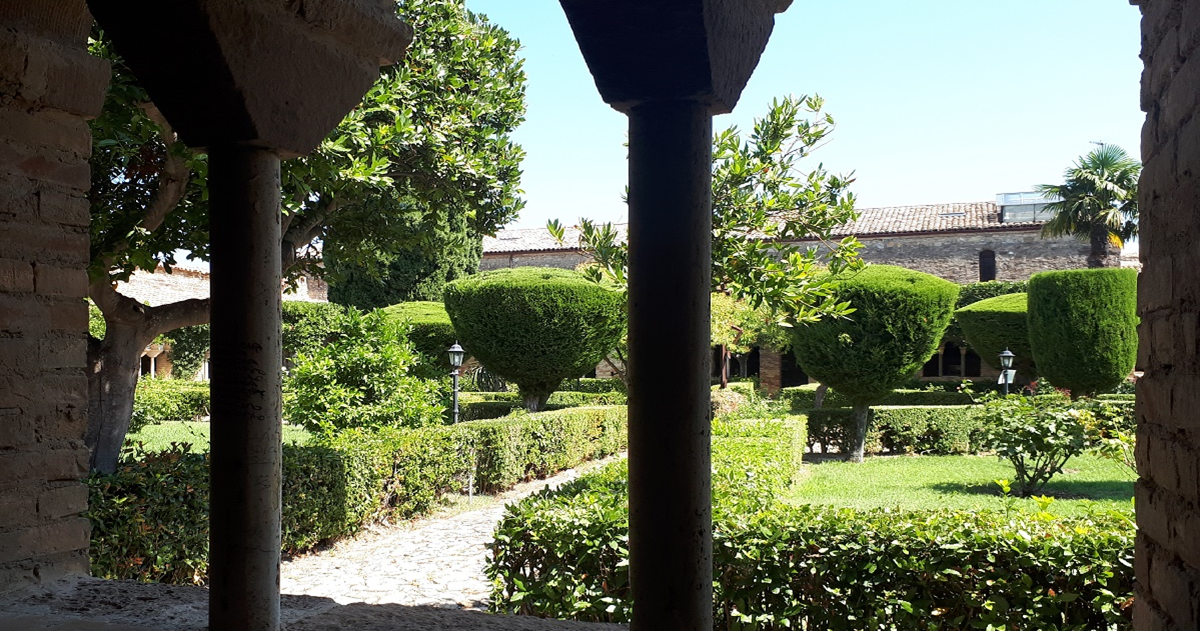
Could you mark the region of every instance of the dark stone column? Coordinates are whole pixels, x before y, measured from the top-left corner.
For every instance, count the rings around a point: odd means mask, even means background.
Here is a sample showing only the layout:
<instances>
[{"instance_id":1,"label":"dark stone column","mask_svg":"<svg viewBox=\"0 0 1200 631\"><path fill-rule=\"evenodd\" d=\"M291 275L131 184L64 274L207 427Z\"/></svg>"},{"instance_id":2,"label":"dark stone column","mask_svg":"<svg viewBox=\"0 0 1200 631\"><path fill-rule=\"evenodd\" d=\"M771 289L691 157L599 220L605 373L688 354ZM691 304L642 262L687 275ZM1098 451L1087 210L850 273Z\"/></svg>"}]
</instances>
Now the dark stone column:
<instances>
[{"instance_id":1,"label":"dark stone column","mask_svg":"<svg viewBox=\"0 0 1200 631\"><path fill-rule=\"evenodd\" d=\"M634 602L633 631L712 631L712 570L710 448L710 327L709 304L711 269L711 116L706 106L689 100L641 103L630 111L629 344L631 351L629 371L630 569Z\"/></svg>"},{"instance_id":2,"label":"dark stone column","mask_svg":"<svg viewBox=\"0 0 1200 631\"><path fill-rule=\"evenodd\" d=\"M280 158L270 150L244 146L211 148L209 181L211 234L212 344L211 486L210 623L211 631L274 631L279 629L279 581L280 577L282 452L281 343Z\"/></svg>"}]
</instances>

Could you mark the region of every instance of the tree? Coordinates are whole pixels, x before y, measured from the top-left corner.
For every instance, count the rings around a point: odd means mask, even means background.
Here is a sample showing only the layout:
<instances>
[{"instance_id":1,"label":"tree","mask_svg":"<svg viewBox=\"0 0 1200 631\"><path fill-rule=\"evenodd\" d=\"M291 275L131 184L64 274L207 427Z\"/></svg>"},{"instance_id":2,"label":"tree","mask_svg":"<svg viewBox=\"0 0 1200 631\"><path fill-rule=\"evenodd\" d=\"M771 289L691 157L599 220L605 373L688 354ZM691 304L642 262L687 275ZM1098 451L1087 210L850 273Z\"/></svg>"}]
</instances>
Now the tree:
<instances>
[{"instance_id":1,"label":"tree","mask_svg":"<svg viewBox=\"0 0 1200 631\"><path fill-rule=\"evenodd\" d=\"M716 292L711 295L710 302L711 323L710 328L710 338L712 346L720 349L722 357L720 371L722 388L728 387L730 359L732 355L744 355L751 352L755 347L764 346L780 348L790 344L789 333L775 321L764 307L754 308L744 301L735 299L724 293Z\"/></svg>"},{"instance_id":2,"label":"tree","mask_svg":"<svg viewBox=\"0 0 1200 631\"><path fill-rule=\"evenodd\" d=\"M1109 268L1044 272L1034 274L1029 281L1028 302L1028 333L1033 356L1040 375L1056 387L1070 390L1072 397L1091 395L1114 388L1129 376L1135 365L1138 345L1137 324L1137 272L1132 269Z\"/></svg>"},{"instance_id":3,"label":"tree","mask_svg":"<svg viewBox=\"0 0 1200 631\"><path fill-rule=\"evenodd\" d=\"M454 208L476 234L489 234L514 217L523 203L517 198L522 151L508 136L523 119L524 76L515 38L465 9L463 0L400 0L397 11L419 34L403 63L385 69L361 102L311 155L283 163L283 271L286 277L323 273L316 244L334 234L324 249L337 260L371 268L382 258L410 248L430 247L435 236L447 232ZM92 52L113 62L113 81L102 113L93 123L92 193L92 243L89 293L106 320L106 337L89 344L89 443L93 469L113 471L129 421L140 350L161 333L208 322L208 300L189 300L148 308L112 288L136 270L171 269L179 249L205 261L208 256L206 158L185 148L100 32L94 40Z\"/></svg>"},{"instance_id":4,"label":"tree","mask_svg":"<svg viewBox=\"0 0 1200 631\"><path fill-rule=\"evenodd\" d=\"M911 378L934 353L949 323L960 286L931 275L895 266L871 265L859 272L835 277L827 281L837 300L852 303L856 311L849 317L823 319L796 327L793 331L792 350L804 372L834 389L850 401L854 416L856 432L852 452L846 455L851 462L862 462L871 404Z\"/></svg>"},{"instance_id":5,"label":"tree","mask_svg":"<svg viewBox=\"0 0 1200 631\"><path fill-rule=\"evenodd\" d=\"M444 305L464 348L489 371L517 385L527 410L539 411L564 379L581 377L589 372L618 345L625 328L625 295L621 292L590 281L578 272L552 268L523 267L494 270L452 282L446 288Z\"/></svg>"},{"instance_id":6,"label":"tree","mask_svg":"<svg viewBox=\"0 0 1200 631\"><path fill-rule=\"evenodd\" d=\"M1026 292L1000 295L972 303L955 311L955 318L967 342L976 353L994 369L1001 369L999 355L1007 349L1015 355L1013 366L1018 374L1032 381L1037 379L1038 374L1029 341Z\"/></svg>"},{"instance_id":7,"label":"tree","mask_svg":"<svg viewBox=\"0 0 1200 631\"><path fill-rule=\"evenodd\" d=\"M851 312L850 306L834 298L824 269L836 274L861 267L856 250L862 246L853 236L831 243L832 230L855 219L854 196L846 191L853 177L829 174L821 164L806 173L799 169L799 162L825 143L835 127L831 116L822 112L824 102L819 96L786 98L773 101L766 116L756 120L747 140L735 126L718 133L713 140L713 191L712 290L746 302L753 308L765 307L777 321L811 322L826 317L843 317ZM625 287L628 268L627 246L610 224L597 224L580 218L580 249L591 256L596 264L584 269L591 279ZM548 223L548 230L562 242L566 230L556 219Z\"/></svg>"},{"instance_id":8,"label":"tree","mask_svg":"<svg viewBox=\"0 0 1200 631\"><path fill-rule=\"evenodd\" d=\"M1035 190L1048 197L1058 197L1062 200L1048 204L1047 209L1055 213L1054 217L1043 226L1042 237L1072 236L1091 244L1087 262L1089 268L1109 266L1109 246L1122 247L1124 242L1137 235L1138 219L1138 196L1137 189L1142 165L1118 146L1105 144L1098 147L1081 158L1064 173L1065 183L1057 185L1038 185Z\"/></svg>"}]
</instances>

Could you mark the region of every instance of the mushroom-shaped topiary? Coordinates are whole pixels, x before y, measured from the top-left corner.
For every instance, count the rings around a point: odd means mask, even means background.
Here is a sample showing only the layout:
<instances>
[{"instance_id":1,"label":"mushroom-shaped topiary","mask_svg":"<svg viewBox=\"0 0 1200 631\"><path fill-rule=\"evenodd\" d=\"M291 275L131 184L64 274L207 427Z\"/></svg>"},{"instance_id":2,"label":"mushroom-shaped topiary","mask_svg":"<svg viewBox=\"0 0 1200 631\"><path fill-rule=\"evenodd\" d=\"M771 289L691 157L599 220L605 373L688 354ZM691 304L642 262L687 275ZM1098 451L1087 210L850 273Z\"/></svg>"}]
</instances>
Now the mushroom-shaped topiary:
<instances>
[{"instance_id":1,"label":"mushroom-shaped topiary","mask_svg":"<svg viewBox=\"0 0 1200 631\"><path fill-rule=\"evenodd\" d=\"M578 272L549 268L512 268L485 272L449 283L444 294L445 307L464 348L489 371L517 384L526 407L532 411L539 410L564 379L581 377L590 371L619 344L625 325L625 294L591 282Z\"/></svg>"},{"instance_id":2,"label":"mushroom-shaped topiary","mask_svg":"<svg viewBox=\"0 0 1200 631\"><path fill-rule=\"evenodd\" d=\"M425 363L448 372L451 368L447 351L457 341L457 335L443 304L439 302L425 301L415 301L395 304L383 309L383 313L388 319L407 325L410 329L407 337L417 352L421 354Z\"/></svg>"},{"instance_id":3,"label":"mushroom-shaped topiary","mask_svg":"<svg viewBox=\"0 0 1200 631\"><path fill-rule=\"evenodd\" d=\"M1070 390L1073 396L1090 395L1110 389L1121 383L1134 368L1137 351L1137 271L1125 268L1097 268L1037 273L1032 276L1029 284L1028 319L1029 335L1033 356L1041 376L1057 387Z\"/></svg>"},{"instance_id":4,"label":"mushroom-shaped topiary","mask_svg":"<svg viewBox=\"0 0 1200 631\"><path fill-rule=\"evenodd\" d=\"M833 287L838 301L848 301L855 311L846 318L829 318L794 328L792 349L805 373L849 399L854 411L856 434L849 460L862 463L870 405L910 379L934 353L950 321L959 289L958 285L931 275L895 266L872 265L859 272L848 276Z\"/></svg>"},{"instance_id":5,"label":"mushroom-shaped topiary","mask_svg":"<svg viewBox=\"0 0 1200 631\"><path fill-rule=\"evenodd\" d=\"M1016 355L1013 366L1020 375L1030 380L1037 380L1037 371L1029 341L1027 321L1027 293L1012 293L979 301L956 310L955 317L969 345L993 368L1001 369L999 356L1006 348Z\"/></svg>"}]
</instances>

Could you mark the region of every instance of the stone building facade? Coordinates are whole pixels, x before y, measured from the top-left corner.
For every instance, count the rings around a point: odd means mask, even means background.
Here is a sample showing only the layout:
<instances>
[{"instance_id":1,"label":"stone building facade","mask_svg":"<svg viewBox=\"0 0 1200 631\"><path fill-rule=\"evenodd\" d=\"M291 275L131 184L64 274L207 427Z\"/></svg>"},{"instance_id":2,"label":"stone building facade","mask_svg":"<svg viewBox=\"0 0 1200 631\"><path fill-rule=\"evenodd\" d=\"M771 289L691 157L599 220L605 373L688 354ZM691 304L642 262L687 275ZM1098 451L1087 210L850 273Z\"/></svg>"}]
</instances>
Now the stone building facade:
<instances>
[{"instance_id":1,"label":"stone building facade","mask_svg":"<svg viewBox=\"0 0 1200 631\"><path fill-rule=\"evenodd\" d=\"M47 7L38 2L0 2L0 592L66 575L88 573L89 522L85 516L88 490L79 480L87 472L89 453L83 442L88 403L86 364L88 231L91 135L86 120L100 112L109 76L109 63L89 56L85 46L92 23L83 0L74 0Z\"/></svg>"}]
</instances>

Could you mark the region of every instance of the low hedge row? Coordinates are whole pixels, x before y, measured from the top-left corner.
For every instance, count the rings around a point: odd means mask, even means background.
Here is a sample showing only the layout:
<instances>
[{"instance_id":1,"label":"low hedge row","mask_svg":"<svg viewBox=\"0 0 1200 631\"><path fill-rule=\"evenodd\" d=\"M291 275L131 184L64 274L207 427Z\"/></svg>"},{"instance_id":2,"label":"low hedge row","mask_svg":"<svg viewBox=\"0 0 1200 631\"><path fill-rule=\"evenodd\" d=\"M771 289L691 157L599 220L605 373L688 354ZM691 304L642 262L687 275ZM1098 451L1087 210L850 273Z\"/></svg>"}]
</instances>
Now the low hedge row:
<instances>
[{"instance_id":1,"label":"low hedge row","mask_svg":"<svg viewBox=\"0 0 1200 631\"><path fill-rule=\"evenodd\" d=\"M755 472L769 472L769 455L741 449L743 439L714 439L714 619L714 629L734 631L801 629L889 631L902 630L1013 629L1130 630L1133 589L1133 523L1119 515L1060 520L984 512L903 512L891 510L859 511L826 507L789 507L769 501L754 511L723 509L731 500L723 491L748 479L737 472L740 464ZM600 473L582 478L556 493L546 492L510 506L496 533L488 573L495 583L492 600L493 611L589 621L628 622L633 608L628 572L627 477L612 465ZM749 454L743 463L733 464L717 455L732 445L739 454ZM766 474L776 484L787 483L781 476Z\"/></svg>"},{"instance_id":2,"label":"low hedge row","mask_svg":"<svg viewBox=\"0 0 1200 631\"><path fill-rule=\"evenodd\" d=\"M581 378L565 380L559 386L559 392L580 392L591 393L626 392L626 385L618 378Z\"/></svg>"},{"instance_id":3,"label":"low hedge row","mask_svg":"<svg viewBox=\"0 0 1200 631\"><path fill-rule=\"evenodd\" d=\"M135 389L133 411L129 432L135 432L148 425L169 421L193 421L209 415L211 407L208 382L170 379L159 380L141 379Z\"/></svg>"},{"instance_id":4,"label":"low hedge row","mask_svg":"<svg viewBox=\"0 0 1200 631\"><path fill-rule=\"evenodd\" d=\"M880 406L872 408L866 447L867 453L913 453L942 455L978 452L978 441L983 421L980 415L981 406L940 406ZM823 408L804 412L808 419L808 438L811 447L820 446L822 454L834 451L845 453L849 446L854 424L852 410L845 408Z\"/></svg>"},{"instance_id":5,"label":"low hedge row","mask_svg":"<svg viewBox=\"0 0 1200 631\"><path fill-rule=\"evenodd\" d=\"M505 489L522 480L535 478L622 450L626 444L626 416L624 407L582 407L535 414L519 413L503 420L414 429L348 430L332 438L303 445L284 444L284 473L283 551L292 553L308 549L324 541L352 534L368 523L381 517L406 518L429 512L446 492L465 490L472 481L482 493ZM126 453L116 474L90 476L89 516L93 526L91 548L92 572L96 577L197 584L207 581L209 472L207 453L192 452L187 445L174 445L168 451L148 453L137 448Z\"/></svg>"},{"instance_id":6,"label":"low hedge row","mask_svg":"<svg viewBox=\"0 0 1200 631\"><path fill-rule=\"evenodd\" d=\"M969 405L974 403L970 395L966 393L952 391L934 390L896 389L878 401L876 405L891 406L936 406ZM815 395L819 384L810 384L802 386L783 388L779 397L788 402L792 411L799 412L813 408L815 404ZM826 392L822 408L837 408L850 406L849 400L832 388Z\"/></svg>"},{"instance_id":7,"label":"low hedge row","mask_svg":"<svg viewBox=\"0 0 1200 631\"><path fill-rule=\"evenodd\" d=\"M460 421L473 421L499 418L524 408L518 392L468 392L460 394L459 406L460 410ZM545 407L549 410L555 410L583 406L625 405L628 396L622 391L613 391L592 393L568 391L559 391L551 395Z\"/></svg>"}]
</instances>

